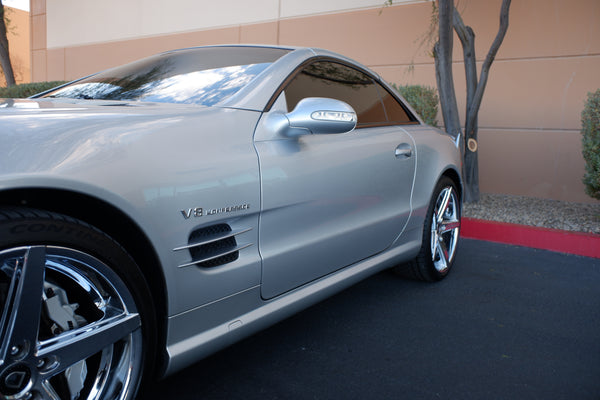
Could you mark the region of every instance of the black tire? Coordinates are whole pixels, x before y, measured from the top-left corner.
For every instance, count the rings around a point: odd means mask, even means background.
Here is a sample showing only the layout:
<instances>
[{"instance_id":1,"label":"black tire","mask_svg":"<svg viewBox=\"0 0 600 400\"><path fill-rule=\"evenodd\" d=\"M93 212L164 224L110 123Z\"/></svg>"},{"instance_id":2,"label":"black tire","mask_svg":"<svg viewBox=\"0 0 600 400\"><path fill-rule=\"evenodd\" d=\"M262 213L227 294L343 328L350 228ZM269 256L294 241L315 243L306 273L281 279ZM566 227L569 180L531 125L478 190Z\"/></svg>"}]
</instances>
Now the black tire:
<instances>
[{"instance_id":1,"label":"black tire","mask_svg":"<svg viewBox=\"0 0 600 400\"><path fill-rule=\"evenodd\" d=\"M455 183L449 177L442 177L434 189L425 220L421 249L415 259L408 263L396 266L393 270L405 278L424 281L439 281L448 275L454 262L460 234L461 206L459 194ZM445 195L448 195L448 201L445 203Z\"/></svg>"},{"instance_id":2,"label":"black tire","mask_svg":"<svg viewBox=\"0 0 600 400\"><path fill-rule=\"evenodd\" d=\"M123 248L106 234L83 222L60 214L24 208L0 208L0 307L2 311L0 353L5 358L0 366L0 397L31 398L70 399L78 392L80 400L105 399L131 400L135 397L143 376L151 372L154 360L156 324L151 296L141 271Z\"/></svg>"}]
</instances>

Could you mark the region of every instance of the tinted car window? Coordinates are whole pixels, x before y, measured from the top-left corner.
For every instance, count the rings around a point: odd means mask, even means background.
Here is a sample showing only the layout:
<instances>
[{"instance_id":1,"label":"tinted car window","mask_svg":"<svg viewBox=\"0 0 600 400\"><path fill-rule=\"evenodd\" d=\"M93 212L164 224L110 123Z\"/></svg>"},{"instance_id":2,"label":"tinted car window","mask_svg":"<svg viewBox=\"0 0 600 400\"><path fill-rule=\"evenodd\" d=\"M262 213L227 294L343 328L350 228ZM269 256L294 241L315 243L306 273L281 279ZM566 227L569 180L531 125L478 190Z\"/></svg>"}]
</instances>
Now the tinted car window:
<instances>
[{"instance_id":1,"label":"tinted car window","mask_svg":"<svg viewBox=\"0 0 600 400\"><path fill-rule=\"evenodd\" d=\"M210 106L223 101L237 92L276 60L286 54L290 50L271 48L241 47L225 47L223 48L211 48L189 49L161 54L97 74L48 93L42 97L62 97L86 99L117 100L130 100L156 102L198 104Z\"/></svg>"},{"instance_id":2,"label":"tinted car window","mask_svg":"<svg viewBox=\"0 0 600 400\"><path fill-rule=\"evenodd\" d=\"M387 117L390 123L409 123L415 121L407 112L397 100L386 89L379 85L378 84L379 91L381 94L382 99L386 111Z\"/></svg>"},{"instance_id":3,"label":"tinted car window","mask_svg":"<svg viewBox=\"0 0 600 400\"><path fill-rule=\"evenodd\" d=\"M289 111L293 110L299 101L307 97L322 97L331 98L343 101L351 105L357 113L359 126L387 123L385 112L374 81L368 76L359 71L337 63L321 61L311 64L303 69L290 83L285 89L286 99Z\"/></svg>"}]
</instances>

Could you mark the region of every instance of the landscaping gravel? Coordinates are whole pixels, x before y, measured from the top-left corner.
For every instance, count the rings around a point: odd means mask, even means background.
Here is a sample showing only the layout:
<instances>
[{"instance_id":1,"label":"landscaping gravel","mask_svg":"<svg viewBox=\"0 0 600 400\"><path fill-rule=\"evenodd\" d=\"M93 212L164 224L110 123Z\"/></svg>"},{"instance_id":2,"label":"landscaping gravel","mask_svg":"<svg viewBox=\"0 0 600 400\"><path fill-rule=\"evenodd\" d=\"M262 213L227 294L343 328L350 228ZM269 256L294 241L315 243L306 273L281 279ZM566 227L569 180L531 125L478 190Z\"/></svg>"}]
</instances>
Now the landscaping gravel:
<instances>
[{"instance_id":1,"label":"landscaping gravel","mask_svg":"<svg viewBox=\"0 0 600 400\"><path fill-rule=\"evenodd\" d=\"M589 233L600 234L600 203L594 204L575 203L561 201L509 195L482 194L478 203L463 204L463 216L465 217L496 221L563 230Z\"/></svg>"}]
</instances>

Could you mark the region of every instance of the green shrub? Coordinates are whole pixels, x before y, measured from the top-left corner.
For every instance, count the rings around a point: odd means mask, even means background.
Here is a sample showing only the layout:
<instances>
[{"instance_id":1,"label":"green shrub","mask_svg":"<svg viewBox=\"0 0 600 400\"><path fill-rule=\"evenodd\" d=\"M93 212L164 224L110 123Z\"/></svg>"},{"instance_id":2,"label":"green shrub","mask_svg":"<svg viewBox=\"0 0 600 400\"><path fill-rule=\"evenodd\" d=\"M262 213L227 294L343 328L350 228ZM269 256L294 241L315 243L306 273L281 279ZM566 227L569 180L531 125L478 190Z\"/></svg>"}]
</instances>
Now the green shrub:
<instances>
[{"instance_id":1,"label":"green shrub","mask_svg":"<svg viewBox=\"0 0 600 400\"><path fill-rule=\"evenodd\" d=\"M438 113L438 98L436 89L430 87L419 85L408 85L400 86L393 84L392 85L407 101L423 119L427 124L438 127L436 118Z\"/></svg>"},{"instance_id":2,"label":"green shrub","mask_svg":"<svg viewBox=\"0 0 600 400\"><path fill-rule=\"evenodd\" d=\"M586 193L593 198L600 199L600 88L594 93L588 93L588 98L585 104L582 114L582 138L583 156L586 163L586 172L583 181L586 187Z\"/></svg>"},{"instance_id":3,"label":"green shrub","mask_svg":"<svg viewBox=\"0 0 600 400\"><path fill-rule=\"evenodd\" d=\"M60 85L66 83L62 81L54 81L52 82L41 82L21 84L6 88L4 87L0 87L0 98L26 98L38 93L40 93L53 88Z\"/></svg>"}]
</instances>

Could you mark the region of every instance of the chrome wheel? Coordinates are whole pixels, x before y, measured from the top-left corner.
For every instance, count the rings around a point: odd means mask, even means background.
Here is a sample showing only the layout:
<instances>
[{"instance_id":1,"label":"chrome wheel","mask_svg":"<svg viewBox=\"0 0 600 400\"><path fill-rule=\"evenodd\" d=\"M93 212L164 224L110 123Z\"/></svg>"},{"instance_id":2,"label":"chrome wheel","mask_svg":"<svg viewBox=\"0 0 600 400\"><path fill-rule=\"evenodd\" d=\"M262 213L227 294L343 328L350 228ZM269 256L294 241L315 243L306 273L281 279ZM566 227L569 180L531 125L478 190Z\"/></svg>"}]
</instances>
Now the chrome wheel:
<instances>
[{"instance_id":1,"label":"chrome wheel","mask_svg":"<svg viewBox=\"0 0 600 400\"><path fill-rule=\"evenodd\" d=\"M2 315L0 322L0 398L9 400L32 399L74 400L79 399L129 399L133 397L142 367L142 340L141 321L133 297L124 282L104 263L88 254L70 248L49 246L23 246L0 251L0 308Z\"/></svg>"},{"instance_id":2,"label":"chrome wheel","mask_svg":"<svg viewBox=\"0 0 600 400\"><path fill-rule=\"evenodd\" d=\"M437 198L432 216L430 242L431 256L434 267L439 273L444 274L447 272L454 258L460 232L460 205L455 191L452 186L447 186L442 189Z\"/></svg>"},{"instance_id":3,"label":"chrome wheel","mask_svg":"<svg viewBox=\"0 0 600 400\"><path fill-rule=\"evenodd\" d=\"M445 278L451 269L456 255L460 232L460 223L461 211L460 194L457 190L458 183L444 175L437 183L433 191L424 222L421 247L415 259L407 263L399 265L394 268L397 273L407 278L425 281L438 281Z\"/></svg>"}]
</instances>

